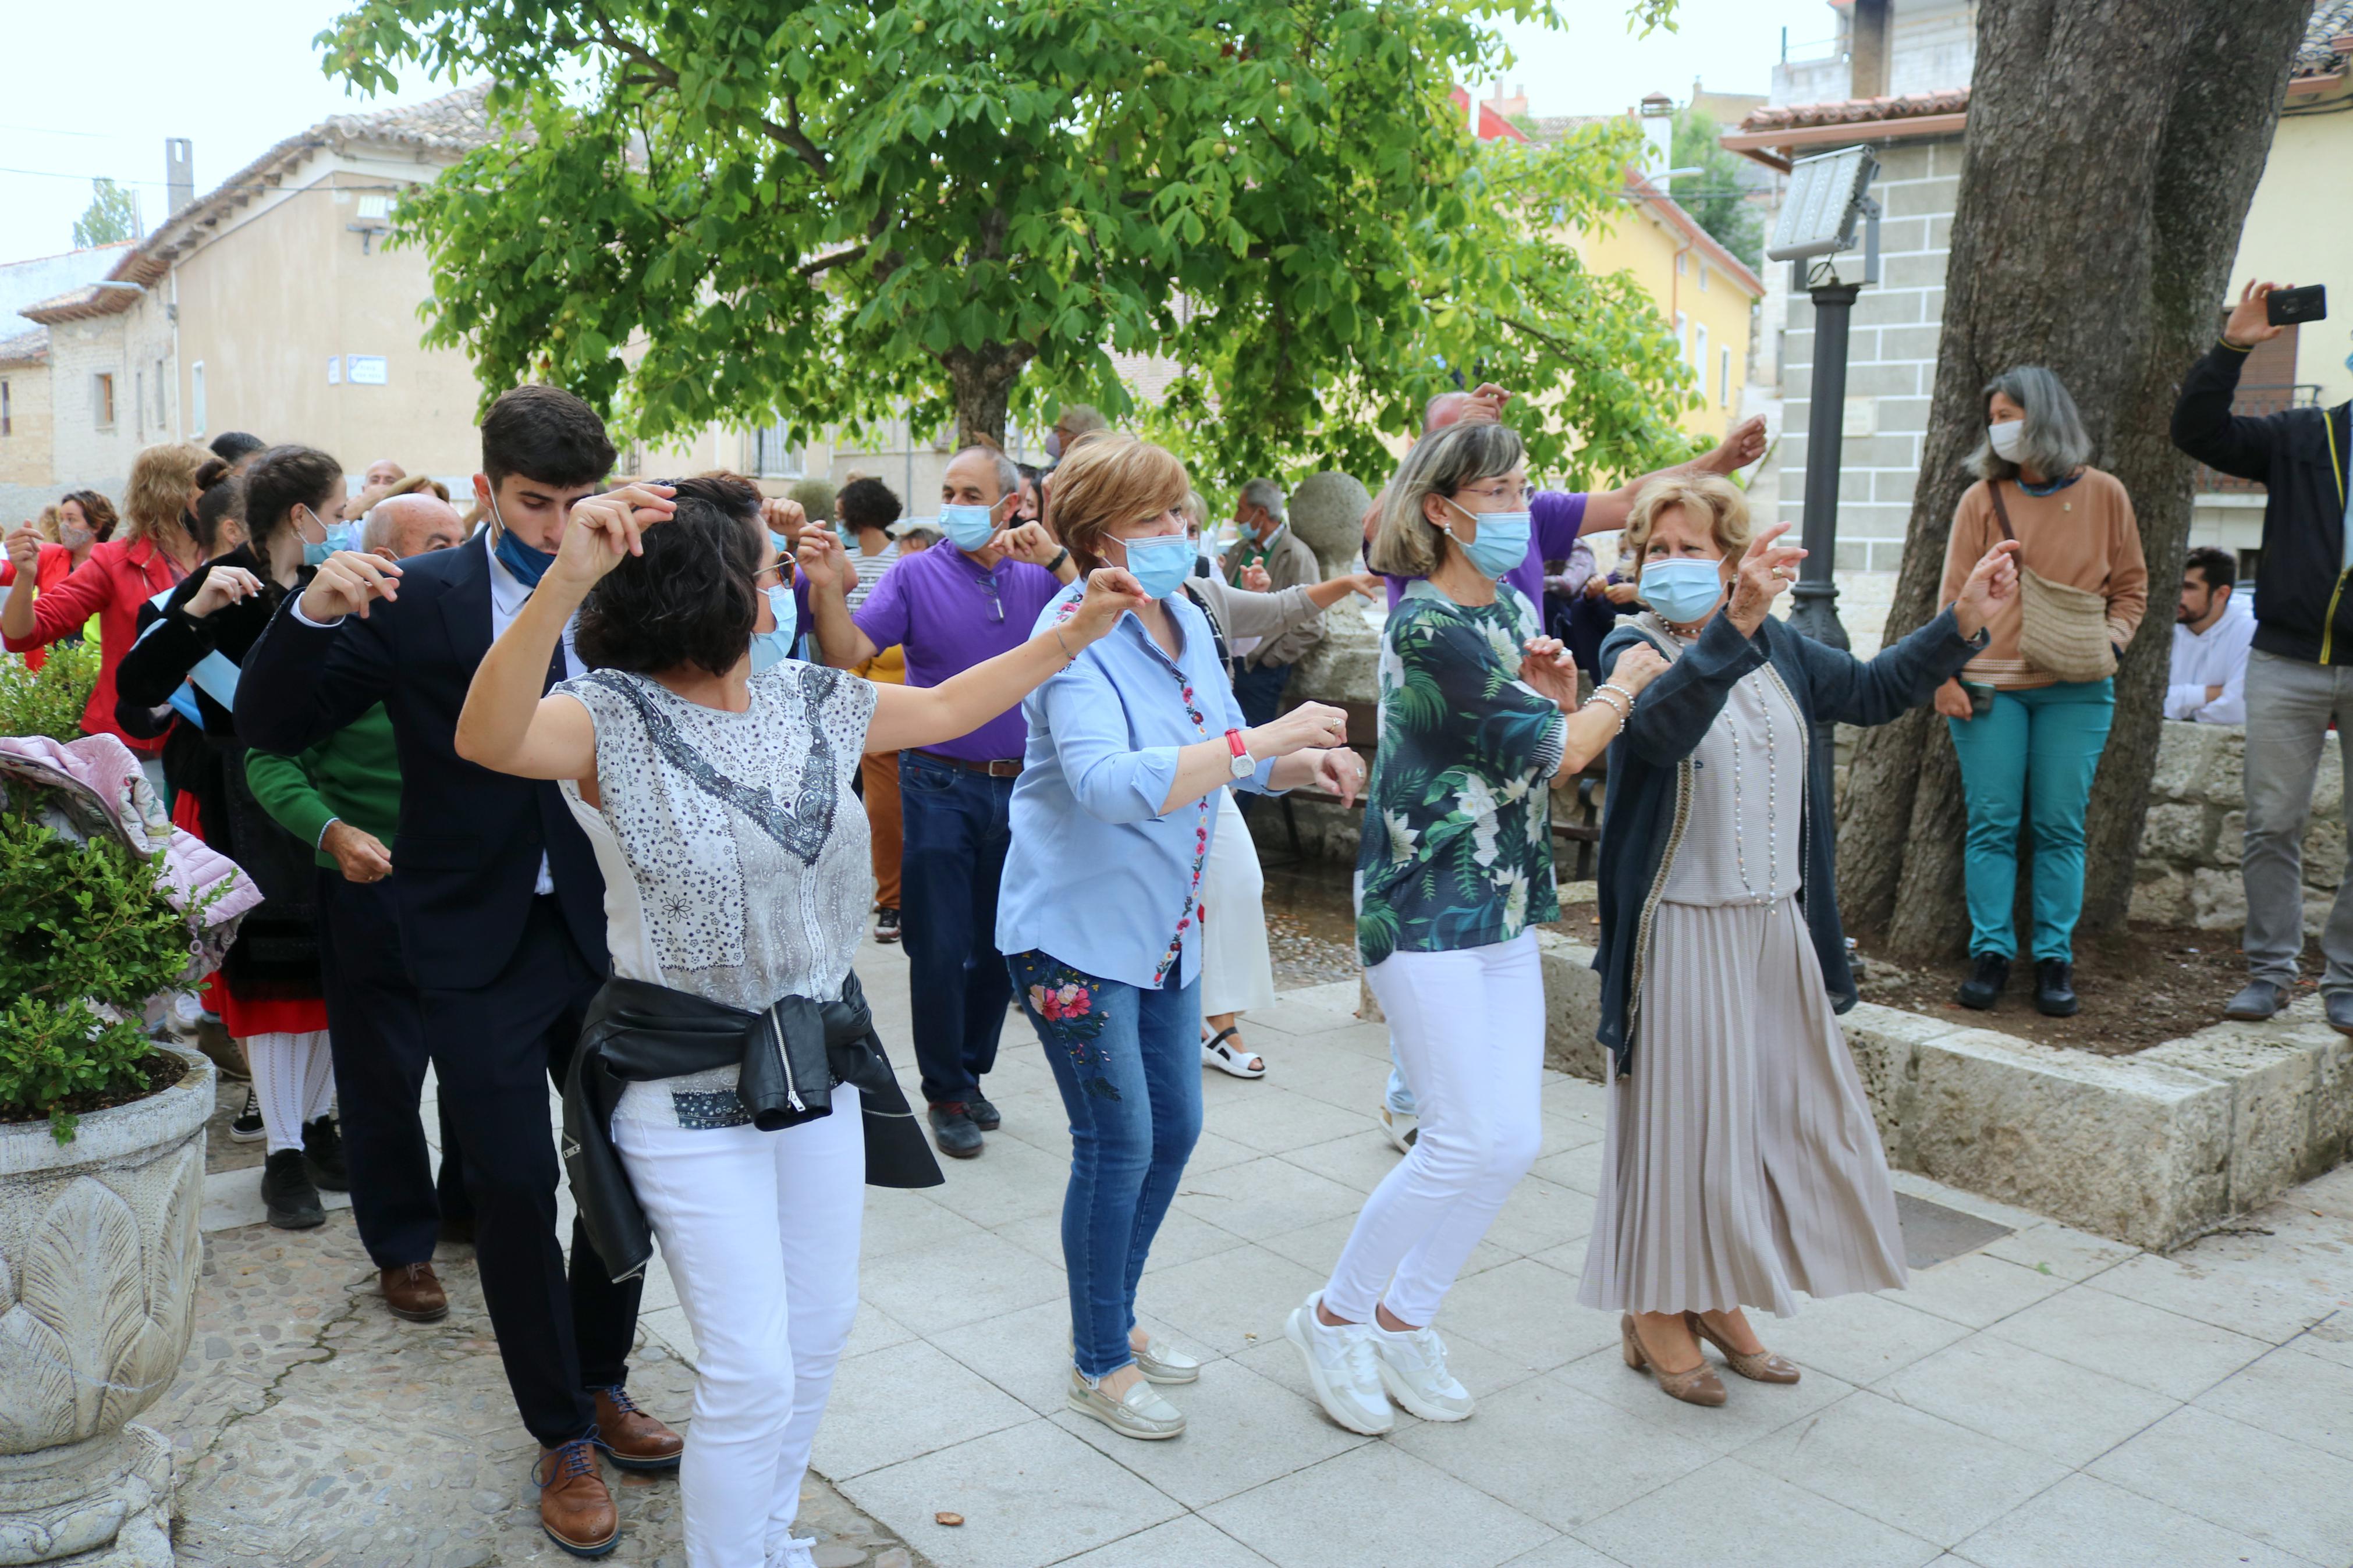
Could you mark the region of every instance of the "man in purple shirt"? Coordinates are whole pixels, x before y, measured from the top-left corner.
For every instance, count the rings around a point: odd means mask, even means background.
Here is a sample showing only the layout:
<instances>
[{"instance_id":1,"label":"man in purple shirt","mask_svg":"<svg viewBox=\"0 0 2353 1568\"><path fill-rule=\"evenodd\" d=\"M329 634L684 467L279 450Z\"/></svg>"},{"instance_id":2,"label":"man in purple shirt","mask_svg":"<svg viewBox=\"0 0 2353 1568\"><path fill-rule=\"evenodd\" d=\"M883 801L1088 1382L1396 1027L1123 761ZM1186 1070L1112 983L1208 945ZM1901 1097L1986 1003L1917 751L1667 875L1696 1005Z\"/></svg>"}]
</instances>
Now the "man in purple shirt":
<instances>
[{"instance_id":1,"label":"man in purple shirt","mask_svg":"<svg viewBox=\"0 0 2353 1568\"><path fill-rule=\"evenodd\" d=\"M1000 1113L981 1093L979 1080L992 1067L1012 994L1008 965L994 945L998 887L1009 841L1008 803L1026 748L1026 724L1018 706L954 742L900 753L902 826L901 920L910 970L913 1041L935 1141L943 1152L960 1158L976 1157ZM852 668L894 644L904 648L907 685L929 688L1025 642L1046 605L1077 574L1067 555L1037 523L1012 527L1019 490L1019 470L1000 452L976 446L957 453L943 473L942 545L902 557L876 582L855 614L848 610L839 576L806 571L817 641L828 666Z\"/></svg>"},{"instance_id":2,"label":"man in purple shirt","mask_svg":"<svg viewBox=\"0 0 2353 1568\"><path fill-rule=\"evenodd\" d=\"M1762 458L1767 442L1762 416L1753 416L1732 430L1717 447L1694 461L1640 477L1613 490L1591 493L1536 491L1530 500L1533 522L1528 555L1501 579L1520 590L1541 613L1545 560L1567 558L1580 535L1622 529L1640 489L1654 479L1672 475L1703 473L1727 475ZM1472 393L1452 392L1435 396L1426 407L1423 435L1461 421L1498 421L1510 394L1489 384ZM1367 545L1378 519L1382 498L1377 497L1363 521ZM1388 577L1388 604L1393 609L1402 595L1407 578Z\"/></svg>"}]
</instances>

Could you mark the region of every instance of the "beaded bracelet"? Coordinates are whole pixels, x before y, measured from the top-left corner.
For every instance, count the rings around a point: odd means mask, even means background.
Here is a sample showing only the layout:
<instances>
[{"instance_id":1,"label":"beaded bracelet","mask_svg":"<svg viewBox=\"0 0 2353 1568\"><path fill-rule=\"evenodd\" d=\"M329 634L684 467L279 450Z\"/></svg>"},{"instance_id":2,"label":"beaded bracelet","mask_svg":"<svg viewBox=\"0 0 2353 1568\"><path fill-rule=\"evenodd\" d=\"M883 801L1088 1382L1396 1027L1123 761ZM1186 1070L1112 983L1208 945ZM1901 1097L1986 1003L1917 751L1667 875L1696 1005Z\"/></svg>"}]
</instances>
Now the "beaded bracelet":
<instances>
[{"instance_id":1,"label":"beaded bracelet","mask_svg":"<svg viewBox=\"0 0 2353 1568\"><path fill-rule=\"evenodd\" d=\"M1602 683L1597 689L1596 696L1604 691L1614 692L1625 700L1630 710L1637 694L1612 681Z\"/></svg>"},{"instance_id":2,"label":"beaded bracelet","mask_svg":"<svg viewBox=\"0 0 2353 1568\"><path fill-rule=\"evenodd\" d=\"M1630 718L1630 708L1624 700L1622 689L1609 685L1596 689L1592 700L1611 711L1617 716L1617 728L1622 731Z\"/></svg>"}]
</instances>

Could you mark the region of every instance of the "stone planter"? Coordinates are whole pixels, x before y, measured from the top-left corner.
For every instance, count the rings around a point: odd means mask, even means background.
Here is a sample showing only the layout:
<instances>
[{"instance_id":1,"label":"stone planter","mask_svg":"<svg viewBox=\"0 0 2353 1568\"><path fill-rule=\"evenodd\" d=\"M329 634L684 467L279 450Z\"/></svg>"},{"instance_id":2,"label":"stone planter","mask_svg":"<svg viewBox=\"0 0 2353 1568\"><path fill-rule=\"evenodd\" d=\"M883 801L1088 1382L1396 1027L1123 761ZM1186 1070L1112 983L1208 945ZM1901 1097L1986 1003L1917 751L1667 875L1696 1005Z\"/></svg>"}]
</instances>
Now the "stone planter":
<instances>
[{"instance_id":1,"label":"stone planter","mask_svg":"<svg viewBox=\"0 0 2353 1568\"><path fill-rule=\"evenodd\" d=\"M204 1173L204 1127L215 1102L213 1067L200 1058L180 1052L190 1068L174 1087L135 1103L83 1115L73 1141L57 1144L46 1122L0 1126L0 1565L61 1563L79 1568L150 1568L169 1563L173 1467L167 1440L132 1420L171 1384L191 1339L201 1261L198 1225Z\"/></svg>"}]
</instances>

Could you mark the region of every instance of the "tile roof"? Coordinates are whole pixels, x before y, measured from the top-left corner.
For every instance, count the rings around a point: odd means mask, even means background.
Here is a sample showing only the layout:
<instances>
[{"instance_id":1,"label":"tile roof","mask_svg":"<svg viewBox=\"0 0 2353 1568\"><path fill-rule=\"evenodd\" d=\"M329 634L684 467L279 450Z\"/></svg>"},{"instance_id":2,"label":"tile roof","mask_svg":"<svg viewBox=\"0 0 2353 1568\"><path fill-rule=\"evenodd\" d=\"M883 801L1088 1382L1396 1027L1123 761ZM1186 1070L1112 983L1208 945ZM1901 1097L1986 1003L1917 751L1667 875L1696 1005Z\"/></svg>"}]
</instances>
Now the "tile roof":
<instances>
[{"instance_id":1,"label":"tile roof","mask_svg":"<svg viewBox=\"0 0 2353 1568\"><path fill-rule=\"evenodd\" d=\"M2353 56L2353 0L2321 0L2313 9L2291 69L2292 78L2304 78L2334 74L2347 70L2348 56Z\"/></svg>"},{"instance_id":2,"label":"tile roof","mask_svg":"<svg viewBox=\"0 0 2353 1568\"><path fill-rule=\"evenodd\" d=\"M170 216L115 266L108 281L150 285L165 274L172 261L195 247L225 219L278 184L307 157L321 150L343 151L353 144L391 146L454 160L491 139L485 101L491 84L484 80L417 104L396 105L366 113L334 115L278 142L210 192ZM138 289L92 287L29 308L22 313L39 321L61 321L109 314L124 310L138 297Z\"/></svg>"},{"instance_id":3,"label":"tile roof","mask_svg":"<svg viewBox=\"0 0 2353 1568\"><path fill-rule=\"evenodd\" d=\"M1876 123L1966 112L1970 90L1964 87L1930 92L1759 108L1746 117L1736 130L1741 134L1802 128Z\"/></svg>"},{"instance_id":4,"label":"tile roof","mask_svg":"<svg viewBox=\"0 0 2353 1568\"><path fill-rule=\"evenodd\" d=\"M36 325L28 330L0 337L0 364L36 364L47 362L49 347L49 334L47 327Z\"/></svg>"}]
</instances>

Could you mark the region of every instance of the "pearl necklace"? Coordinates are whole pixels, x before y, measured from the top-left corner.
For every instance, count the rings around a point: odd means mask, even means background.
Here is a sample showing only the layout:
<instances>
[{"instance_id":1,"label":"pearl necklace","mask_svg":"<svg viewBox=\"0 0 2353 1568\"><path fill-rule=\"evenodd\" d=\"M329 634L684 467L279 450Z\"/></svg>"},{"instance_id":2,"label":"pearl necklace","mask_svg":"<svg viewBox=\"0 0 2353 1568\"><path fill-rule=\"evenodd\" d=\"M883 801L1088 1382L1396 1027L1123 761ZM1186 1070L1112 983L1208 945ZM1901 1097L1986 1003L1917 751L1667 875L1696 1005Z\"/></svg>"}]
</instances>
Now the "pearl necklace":
<instances>
[{"instance_id":1,"label":"pearl necklace","mask_svg":"<svg viewBox=\"0 0 2353 1568\"><path fill-rule=\"evenodd\" d=\"M1743 788L1745 750L1737 725L1730 731L1733 778L1733 818L1736 870L1746 893L1753 902L1761 905L1775 901L1770 892L1759 894L1754 887L1746 860L1745 831L1740 803L1745 797ZM1765 704L1765 755L1767 777L1767 848L1769 883L1772 867L1778 864L1778 749L1775 741L1769 698Z\"/></svg>"}]
</instances>

